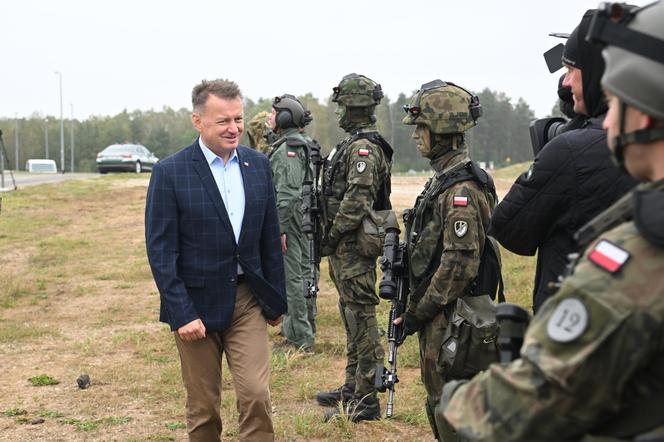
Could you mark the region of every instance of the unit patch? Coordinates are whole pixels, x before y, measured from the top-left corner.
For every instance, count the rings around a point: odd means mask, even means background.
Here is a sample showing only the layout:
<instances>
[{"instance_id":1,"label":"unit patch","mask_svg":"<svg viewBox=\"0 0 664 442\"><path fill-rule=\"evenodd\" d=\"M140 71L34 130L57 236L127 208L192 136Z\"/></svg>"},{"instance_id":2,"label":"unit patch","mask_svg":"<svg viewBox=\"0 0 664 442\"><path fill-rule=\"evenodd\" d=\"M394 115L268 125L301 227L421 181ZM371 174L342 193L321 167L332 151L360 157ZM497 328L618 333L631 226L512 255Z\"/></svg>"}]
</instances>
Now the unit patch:
<instances>
[{"instance_id":1,"label":"unit patch","mask_svg":"<svg viewBox=\"0 0 664 442\"><path fill-rule=\"evenodd\" d=\"M369 149L361 148L358 150L358 154L361 156L368 156L370 154L370 150Z\"/></svg>"},{"instance_id":2,"label":"unit patch","mask_svg":"<svg viewBox=\"0 0 664 442\"><path fill-rule=\"evenodd\" d=\"M454 222L454 229L455 233L458 238L462 238L467 234L468 230L468 224L466 221L460 220Z\"/></svg>"},{"instance_id":3,"label":"unit patch","mask_svg":"<svg viewBox=\"0 0 664 442\"><path fill-rule=\"evenodd\" d=\"M622 268L631 255L625 250L606 240L601 240L588 255L589 260L601 268L611 273L615 273Z\"/></svg>"},{"instance_id":4,"label":"unit patch","mask_svg":"<svg viewBox=\"0 0 664 442\"><path fill-rule=\"evenodd\" d=\"M547 326L547 334L553 341L561 343L567 343L573 341L583 334L587 327L588 323L588 312L585 306L579 299L573 298L569 298L564 300L558 305L548 321Z\"/></svg>"},{"instance_id":5,"label":"unit patch","mask_svg":"<svg viewBox=\"0 0 664 442\"><path fill-rule=\"evenodd\" d=\"M459 196L455 195L454 197L453 204L454 207L464 207L468 205L468 197L464 196Z\"/></svg>"},{"instance_id":6,"label":"unit patch","mask_svg":"<svg viewBox=\"0 0 664 442\"><path fill-rule=\"evenodd\" d=\"M287 151L287 156L290 157L295 157L297 156L296 152L291 151Z\"/></svg>"},{"instance_id":7,"label":"unit patch","mask_svg":"<svg viewBox=\"0 0 664 442\"><path fill-rule=\"evenodd\" d=\"M356 168L358 172L358 173L362 173L366 168L367 164L365 163L367 162L361 161L357 163L356 164Z\"/></svg>"}]
</instances>

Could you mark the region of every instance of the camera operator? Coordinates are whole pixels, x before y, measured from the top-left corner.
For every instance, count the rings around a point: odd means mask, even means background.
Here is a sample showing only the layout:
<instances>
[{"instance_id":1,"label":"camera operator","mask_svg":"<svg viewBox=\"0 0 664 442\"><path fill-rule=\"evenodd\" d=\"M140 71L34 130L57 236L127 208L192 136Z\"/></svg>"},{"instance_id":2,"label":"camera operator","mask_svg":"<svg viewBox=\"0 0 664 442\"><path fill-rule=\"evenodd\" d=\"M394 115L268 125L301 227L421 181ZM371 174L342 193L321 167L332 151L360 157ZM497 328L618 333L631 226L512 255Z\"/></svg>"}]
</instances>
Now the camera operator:
<instances>
[{"instance_id":1,"label":"camera operator","mask_svg":"<svg viewBox=\"0 0 664 442\"><path fill-rule=\"evenodd\" d=\"M531 256L538 252L533 299L533 309L535 313L552 292L551 286L564 271L568 254L577 249L573 236L574 232L616 200L635 185L635 181L624 173L612 162L606 140L606 133L601 127L607 108L600 85L600 79L604 69L604 62L599 48L584 41L591 19L591 11L587 11L566 42L563 54L563 62L567 70L562 86L571 88L574 104L574 112L585 117L580 128L562 133L554 138L537 154L530 169L519 177L503 200L496 208L492 217L489 234L494 236L505 248L517 254Z\"/></svg>"},{"instance_id":2,"label":"camera operator","mask_svg":"<svg viewBox=\"0 0 664 442\"><path fill-rule=\"evenodd\" d=\"M558 103L559 111L568 118L560 117L551 117L535 120L530 125L530 129L531 142L534 156L536 156L545 145L554 138L562 133L583 127L587 117L583 115L576 114L573 109L574 103L572 93L570 88L563 85L566 75L564 73L559 80L557 93L559 98ZM560 58L557 63L560 64Z\"/></svg>"}]
</instances>

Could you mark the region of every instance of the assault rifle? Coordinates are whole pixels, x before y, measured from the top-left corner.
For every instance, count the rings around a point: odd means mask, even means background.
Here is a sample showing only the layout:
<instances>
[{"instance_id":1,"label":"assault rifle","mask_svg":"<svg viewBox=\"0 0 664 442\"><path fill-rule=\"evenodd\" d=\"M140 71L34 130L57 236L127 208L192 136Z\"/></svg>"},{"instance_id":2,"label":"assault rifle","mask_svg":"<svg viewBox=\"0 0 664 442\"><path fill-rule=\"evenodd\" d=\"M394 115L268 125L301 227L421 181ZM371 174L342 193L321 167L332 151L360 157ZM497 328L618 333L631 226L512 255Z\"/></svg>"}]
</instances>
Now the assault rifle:
<instances>
[{"instance_id":1,"label":"assault rifle","mask_svg":"<svg viewBox=\"0 0 664 442\"><path fill-rule=\"evenodd\" d=\"M307 283L307 291L305 295L306 298L315 298L319 290L318 285L318 270L321 258L320 255L320 247L322 224L321 220L320 187L320 173L323 162L320 145L314 140L307 143L308 155L311 169L307 173L303 185L302 195L303 197L303 217L302 230L307 235L309 244L309 253L310 279ZM313 177L311 170L313 168Z\"/></svg>"},{"instance_id":2,"label":"assault rifle","mask_svg":"<svg viewBox=\"0 0 664 442\"><path fill-rule=\"evenodd\" d=\"M380 263L383 274L379 287L379 295L382 299L391 300L391 306L387 327L388 349L388 369L379 363L376 370L375 385L376 389L382 393L389 389L386 411L386 417L391 418L393 414L393 407L395 386L398 382L397 371L397 348L403 340L403 324L395 325L394 320L404 314L409 292L409 274L406 242L399 242L399 230L396 217L392 216L392 222L388 219L386 223L386 230L383 255L380 259Z\"/></svg>"}]
</instances>

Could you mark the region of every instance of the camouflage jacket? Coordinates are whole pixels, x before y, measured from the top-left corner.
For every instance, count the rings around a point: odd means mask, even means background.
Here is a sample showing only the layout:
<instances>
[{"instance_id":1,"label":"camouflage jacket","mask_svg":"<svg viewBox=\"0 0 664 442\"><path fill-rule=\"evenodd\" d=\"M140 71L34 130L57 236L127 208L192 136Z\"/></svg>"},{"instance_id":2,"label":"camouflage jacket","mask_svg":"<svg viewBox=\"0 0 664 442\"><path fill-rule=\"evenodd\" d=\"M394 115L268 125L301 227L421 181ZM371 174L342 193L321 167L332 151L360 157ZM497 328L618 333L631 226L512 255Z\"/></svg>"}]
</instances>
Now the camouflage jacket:
<instances>
[{"instance_id":1,"label":"camouflage jacket","mask_svg":"<svg viewBox=\"0 0 664 442\"><path fill-rule=\"evenodd\" d=\"M610 422L616 423L625 409L640 403L653 392L664 394L664 244L664 182L660 182L647 204L634 203L643 211L655 206L649 215L639 216L636 208L634 219L600 235L585 252L572 274L564 282L558 293L545 303L530 325L521 350L521 358L503 366L496 364L456 390L448 401L446 392L440 407L448 421L463 435L474 440L571 440L601 430ZM661 409L651 411L663 416Z\"/></svg>"},{"instance_id":2,"label":"camouflage jacket","mask_svg":"<svg viewBox=\"0 0 664 442\"><path fill-rule=\"evenodd\" d=\"M492 209L495 203L492 196L485 193L480 185L474 181L463 181L453 185L437 195L431 195L435 191L435 182L444 175L470 162L465 150L456 150L447 153L431 163L437 174L431 178L416 201L409 224L408 248L411 277L411 292L408 309L419 321L426 321L437 315L443 307L466 293L477 274Z\"/></svg>"},{"instance_id":3,"label":"camouflage jacket","mask_svg":"<svg viewBox=\"0 0 664 442\"><path fill-rule=\"evenodd\" d=\"M270 131L267 125L270 116L270 112L263 111L260 112L251 119L248 124L247 131L250 146L262 153L267 154L269 153L270 144L267 139L267 135Z\"/></svg>"},{"instance_id":4,"label":"camouflage jacket","mask_svg":"<svg viewBox=\"0 0 664 442\"><path fill-rule=\"evenodd\" d=\"M272 145L269 157L273 174L273 180L276 192L276 200L281 231L283 233L289 231L293 225L301 225L303 216L302 207L302 185L309 166L306 148L306 142L302 135L295 129L288 129L282 133L277 141Z\"/></svg>"},{"instance_id":5,"label":"camouflage jacket","mask_svg":"<svg viewBox=\"0 0 664 442\"><path fill-rule=\"evenodd\" d=\"M356 231L363 219L373 207L379 189L390 173L390 164L386 159L381 147L364 138L360 138L350 143L353 137L349 136L333 149L325 161L323 176L322 203L325 216L324 225L325 237L328 245L337 248L333 258L344 264L339 266L340 270L339 275L340 279L347 279L362 273L375 266L375 259L360 257L355 250ZM371 126L358 131L375 132L375 127Z\"/></svg>"}]
</instances>

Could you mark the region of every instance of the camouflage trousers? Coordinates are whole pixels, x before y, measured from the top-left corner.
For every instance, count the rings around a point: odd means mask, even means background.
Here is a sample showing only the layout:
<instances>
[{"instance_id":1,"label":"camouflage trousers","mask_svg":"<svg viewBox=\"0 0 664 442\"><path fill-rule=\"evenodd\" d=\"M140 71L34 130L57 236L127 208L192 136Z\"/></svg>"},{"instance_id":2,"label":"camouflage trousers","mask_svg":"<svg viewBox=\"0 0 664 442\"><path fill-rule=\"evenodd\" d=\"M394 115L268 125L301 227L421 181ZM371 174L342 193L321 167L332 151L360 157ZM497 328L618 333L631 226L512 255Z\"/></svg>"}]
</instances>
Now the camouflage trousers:
<instances>
[{"instance_id":1,"label":"camouflage trousers","mask_svg":"<svg viewBox=\"0 0 664 442\"><path fill-rule=\"evenodd\" d=\"M306 290L306 283L304 276L309 275L308 258L309 254L307 238L301 231L301 227L298 226L286 232L287 248L284 258L288 311L282 325L282 332L285 338L293 344L299 347L312 348L314 344L314 333L310 322L311 310L310 302L305 298Z\"/></svg>"},{"instance_id":2,"label":"camouflage trousers","mask_svg":"<svg viewBox=\"0 0 664 442\"><path fill-rule=\"evenodd\" d=\"M445 311L440 311L433 319L426 323L423 329L418 334L419 340L421 378L427 394L425 406L428 418L434 434L440 440L447 442L453 442L459 440L453 428L443 419L435 415L435 408L440 400L444 384L449 381L439 361L444 336L448 323Z\"/></svg>"},{"instance_id":3,"label":"camouflage trousers","mask_svg":"<svg viewBox=\"0 0 664 442\"><path fill-rule=\"evenodd\" d=\"M383 362L384 352L380 340L376 316L376 305L379 301L375 291L376 275L375 268L371 271L343 280L335 278L336 270L331 259L330 261L330 275L339 293L339 311L346 333L346 350L347 360L345 372L345 384L355 384L355 397L361 397L375 393L374 381L376 370L376 365Z\"/></svg>"}]
</instances>

